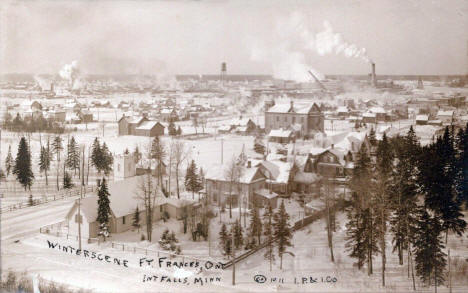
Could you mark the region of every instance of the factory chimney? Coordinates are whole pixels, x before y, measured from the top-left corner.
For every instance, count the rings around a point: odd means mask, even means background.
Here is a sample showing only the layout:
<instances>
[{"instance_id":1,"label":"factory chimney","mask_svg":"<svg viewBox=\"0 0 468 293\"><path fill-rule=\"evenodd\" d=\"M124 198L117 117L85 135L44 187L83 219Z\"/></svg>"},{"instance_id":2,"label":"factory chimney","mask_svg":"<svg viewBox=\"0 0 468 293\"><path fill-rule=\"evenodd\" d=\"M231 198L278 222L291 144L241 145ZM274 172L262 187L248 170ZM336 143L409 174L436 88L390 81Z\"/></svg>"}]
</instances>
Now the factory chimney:
<instances>
[{"instance_id":1,"label":"factory chimney","mask_svg":"<svg viewBox=\"0 0 468 293\"><path fill-rule=\"evenodd\" d=\"M375 69L375 63L372 62L371 65L372 65L371 80L371 85L374 87L376 87L377 83Z\"/></svg>"}]
</instances>

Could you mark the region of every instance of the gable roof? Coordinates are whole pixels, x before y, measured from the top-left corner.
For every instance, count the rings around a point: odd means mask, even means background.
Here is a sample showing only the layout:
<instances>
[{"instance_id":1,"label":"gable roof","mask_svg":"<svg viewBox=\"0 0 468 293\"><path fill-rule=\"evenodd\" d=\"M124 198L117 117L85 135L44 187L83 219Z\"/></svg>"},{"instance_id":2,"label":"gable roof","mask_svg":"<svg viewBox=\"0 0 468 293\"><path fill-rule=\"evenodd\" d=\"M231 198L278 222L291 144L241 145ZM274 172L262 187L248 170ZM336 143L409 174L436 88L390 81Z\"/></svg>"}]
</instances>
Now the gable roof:
<instances>
[{"instance_id":1,"label":"gable roof","mask_svg":"<svg viewBox=\"0 0 468 293\"><path fill-rule=\"evenodd\" d=\"M165 128L162 124L157 121L144 121L137 127L136 128L136 129L145 130L149 130L156 126L158 123L161 127Z\"/></svg>"},{"instance_id":2,"label":"gable roof","mask_svg":"<svg viewBox=\"0 0 468 293\"><path fill-rule=\"evenodd\" d=\"M290 130L284 130L280 128L281 129L272 129L268 135L270 137L286 137L286 138L291 136L292 135L292 131Z\"/></svg>"}]
</instances>

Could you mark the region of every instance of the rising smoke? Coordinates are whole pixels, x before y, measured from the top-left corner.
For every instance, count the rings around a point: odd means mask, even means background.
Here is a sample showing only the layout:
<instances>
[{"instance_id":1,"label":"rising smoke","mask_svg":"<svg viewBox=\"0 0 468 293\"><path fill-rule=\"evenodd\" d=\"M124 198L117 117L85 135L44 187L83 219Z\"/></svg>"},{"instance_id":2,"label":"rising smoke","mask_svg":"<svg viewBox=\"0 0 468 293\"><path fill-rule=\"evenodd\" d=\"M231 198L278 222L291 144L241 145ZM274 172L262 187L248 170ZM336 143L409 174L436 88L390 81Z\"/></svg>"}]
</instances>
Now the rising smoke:
<instances>
[{"instance_id":1,"label":"rising smoke","mask_svg":"<svg viewBox=\"0 0 468 293\"><path fill-rule=\"evenodd\" d=\"M69 82L69 85L71 89L80 89L82 86L82 82L80 76L80 71L78 65L78 61L74 60L70 64L66 64L63 66L59 72L60 77Z\"/></svg>"},{"instance_id":2,"label":"rising smoke","mask_svg":"<svg viewBox=\"0 0 468 293\"><path fill-rule=\"evenodd\" d=\"M321 56L333 53L344 56L347 58L357 58L366 62L371 62L366 52L366 48L360 48L356 45L345 40L340 34L335 32L328 21L324 21L322 31L315 33L306 22L306 17L303 13L295 12L286 19L278 21L271 43L261 43L256 39L252 38L249 43L251 44L251 59L255 61L267 62L271 62L273 71L273 76L278 79L293 80L299 82L308 82L312 80L307 70L311 70L318 79L324 79L324 75L312 67L307 61L307 57L312 53Z\"/></svg>"}]
</instances>

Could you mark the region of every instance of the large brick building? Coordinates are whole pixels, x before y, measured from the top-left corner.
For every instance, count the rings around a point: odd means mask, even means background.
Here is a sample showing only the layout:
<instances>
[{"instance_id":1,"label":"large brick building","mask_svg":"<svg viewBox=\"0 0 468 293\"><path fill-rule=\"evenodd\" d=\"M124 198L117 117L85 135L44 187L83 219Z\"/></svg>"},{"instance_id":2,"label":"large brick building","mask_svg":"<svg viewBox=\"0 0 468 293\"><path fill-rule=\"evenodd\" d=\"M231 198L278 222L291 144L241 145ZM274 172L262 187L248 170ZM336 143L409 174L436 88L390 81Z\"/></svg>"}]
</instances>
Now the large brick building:
<instances>
[{"instance_id":1,"label":"large brick building","mask_svg":"<svg viewBox=\"0 0 468 293\"><path fill-rule=\"evenodd\" d=\"M279 104L266 108L265 117L265 130L267 134L273 129L290 129L295 131L298 136L313 136L314 133L320 132L324 132L324 115L316 103L295 103L292 101L288 104Z\"/></svg>"}]
</instances>

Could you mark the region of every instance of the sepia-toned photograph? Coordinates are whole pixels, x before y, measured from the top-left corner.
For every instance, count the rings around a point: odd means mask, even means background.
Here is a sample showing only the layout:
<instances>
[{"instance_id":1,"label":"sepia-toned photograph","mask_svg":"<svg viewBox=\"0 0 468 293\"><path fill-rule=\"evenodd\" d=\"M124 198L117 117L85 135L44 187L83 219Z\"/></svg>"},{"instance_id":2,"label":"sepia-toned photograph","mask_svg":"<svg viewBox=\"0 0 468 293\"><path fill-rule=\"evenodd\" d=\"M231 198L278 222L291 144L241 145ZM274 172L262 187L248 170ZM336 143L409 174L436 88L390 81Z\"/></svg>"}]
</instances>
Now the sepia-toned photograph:
<instances>
[{"instance_id":1,"label":"sepia-toned photograph","mask_svg":"<svg viewBox=\"0 0 468 293\"><path fill-rule=\"evenodd\" d=\"M2 0L0 10L0 293L92 293L313 292L468 293L468 1L464 0L125 0Z\"/></svg>"}]
</instances>

